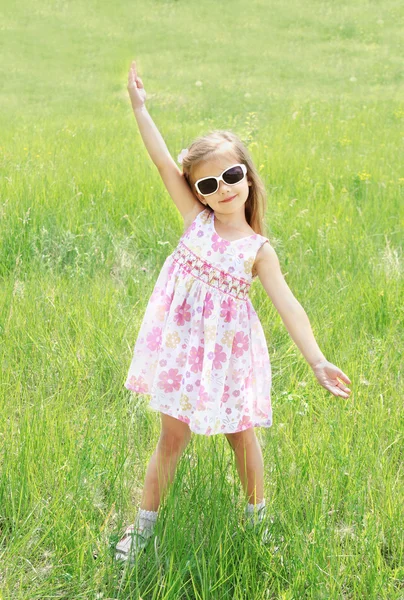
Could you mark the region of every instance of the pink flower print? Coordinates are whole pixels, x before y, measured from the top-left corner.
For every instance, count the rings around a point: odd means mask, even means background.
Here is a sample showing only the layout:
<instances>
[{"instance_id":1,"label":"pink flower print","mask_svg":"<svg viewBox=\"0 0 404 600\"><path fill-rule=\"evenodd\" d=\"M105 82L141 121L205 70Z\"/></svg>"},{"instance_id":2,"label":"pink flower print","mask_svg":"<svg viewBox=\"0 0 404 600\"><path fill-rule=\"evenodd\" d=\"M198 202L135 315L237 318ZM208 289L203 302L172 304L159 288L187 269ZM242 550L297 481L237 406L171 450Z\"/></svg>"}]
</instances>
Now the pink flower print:
<instances>
[{"instance_id":1,"label":"pink flower print","mask_svg":"<svg viewBox=\"0 0 404 600\"><path fill-rule=\"evenodd\" d=\"M206 407L201 398L198 398L197 402L195 407L197 411L203 411L207 408Z\"/></svg>"},{"instance_id":2,"label":"pink flower print","mask_svg":"<svg viewBox=\"0 0 404 600\"><path fill-rule=\"evenodd\" d=\"M222 255L226 250L226 249L230 244L229 242L221 238L220 238L216 233L212 235L212 247L214 251L219 251Z\"/></svg>"},{"instance_id":3,"label":"pink flower print","mask_svg":"<svg viewBox=\"0 0 404 600\"><path fill-rule=\"evenodd\" d=\"M138 393L145 393L149 392L147 383L145 382L143 377L141 376L140 375L137 379L133 374L129 379L127 383L129 389Z\"/></svg>"},{"instance_id":4,"label":"pink flower print","mask_svg":"<svg viewBox=\"0 0 404 600\"><path fill-rule=\"evenodd\" d=\"M225 299L221 301L221 308L222 308L220 316L225 318L225 322L231 322L231 320L236 318L237 314L237 311L236 304L232 298L228 296L228 299Z\"/></svg>"},{"instance_id":5,"label":"pink flower print","mask_svg":"<svg viewBox=\"0 0 404 600\"><path fill-rule=\"evenodd\" d=\"M236 357L242 356L243 352L247 351L249 346L249 337L241 331L237 332L233 339L232 352Z\"/></svg>"},{"instance_id":6,"label":"pink flower print","mask_svg":"<svg viewBox=\"0 0 404 600\"><path fill-rule=\"evenodd\" d=\"M209 436L210 435L212 430L211 427L208 427L208 428L205 433L206 436Z\"/></svg>"},{"instance_id":7,"label":"pink flower print","mask_svg":"<svg viewBox=\"0 0 404 600\"><path fill-rule=\"evenodd\" d=\"M176 364L180 367L184 367L186 363L186 360L187 356L185 352L181 352L178 356L176 360Z\"/></svg>"},{"instance_id":8,"label":"pink flower print","mask_svg":"<svg viewBox=\"0 0 404 600\"><path fill-rule=\"evenodd\" d=\"M250 368L247 378L245 380L245 388L246 390L250 388L252 384L252 368Z\"/></svg>"},{"instance_id":9,"label":"pink flower print","mask_svg":"<svg viewBox=\"0 0 404 600\"><path fill-rule=\"evenodd\" d=\"M212 294L208 292L206 295L203 307L203 311L202 316L205 318L209 318L213 311L214 305L213 301L212 300Z\"/></svg>"},{"instance_id":10,"label":"pink flower print","mask_svg":"<svg viewBox=\"0 0 404 600\"><path fill-rule=\"evenodd\" d=\"M233 379L234 383L238 384L242 382L244 378L244 371L243 369L239 369L235 371L233 375Z\"/></svg>"},{"instance_id":11,"label":"pink flower print","mask_svg":"<svg viewBox=\"0 0 404 600\"><path fill-rule=\"evenodd\" d=\"M187 303L185 299L184 299L183 303L175 308L175 313L174 319L177 325L184 325L187 320L189 322L191 318L191 314L189 310L191 305Z\"/></svg>"},{"instance_id":12,"label":"pink flower print","mask_svg":"<svg viewBox=\"0 0 404 600\"><path fill-rule=\"evenodd\" d=\"M174 291L169 295L167 294L165 295L164 304L166 311L168 311L171 305L174 295Z\"/></svg>"},{"instance_id":13,"label":"pink flower print","mask_svg":"<svg viewBox=\"0 0 404 600\"><path fill-rule=\"evenodd\" d=\"M203 262L200 266L199 271L199 276L203 281L207 282L209 279L211 268L210 264L204 261ZM198 295L198 301L200 298L200 292Z\"/></svg>"},{"instance_id":14,"label":"pink flower print","mask_svg":"<svg viewBox=\"0 0 404 600\"><path fill-rule=\"evenodd\" d=\"M196 222L194 221L189 227L186 231L182 237L184 238L188 238L190 237L190 233L194 230L196 226Z\"/></svg>"},{"instance_id":15,"label":"pink flower print","mask_svg":"<svg viewBox=\"0 0 404 600\"><path fill-rule=\"evenodd\" d=\"M182 374L178 374L178 369L169 369L169 371L164 371L160 374L159 378L160 380L158 384L159 388L164 390L165 394L171 392L175 389L175 390L179 390L182 379Z\"/></svg>"},{"instance_id":16,"label":"pink flower print","mask_svg":"<svg viewBox=\"0 0 404 600\"><path fill-rule=\"evenodd\" d=\"M216 369L221 369L222 367L222 363L225 362L226 358L226 354L223 350L223 346L219 344L215 343L215 356L213 362L213 367Z\"/></svg>"},{"instance_id":17,"label":"pink flower print","mask_svg":"<svg viewBox=\"0 0 404 600\"><path fill-rule=\"evenodd\" d=\"M204 234L205 233L201 230L199 230L197 234L198 237L202 237Z\"/></svg>"},{"instance_id":18,"label":"pink flower print","mask_svg":"<svg viewBox=\"0 0 404 600\"><path fill-rule=\"evenodd\" d=\"M152 302L156 301L158 295L159 297L160 293L160 289L157 285L154 289L150 298L151 303Z\"/></svg>"},{"instance_id":19,"label":"pink flower print","mask_svg":"<svg viewBox=\"0 0 404 600\"><path fill-rule=\"evenodd\" d=\"M164 304L161 304L156 307L155 312L156 317L156 321L163 321L164 319L165 313L166 315L167 310Z\"/></svg>"},{"instance_id":20,"label":"pink flower print","mask_svg":"<svg viewBox=\"0 0 404 600\"><path fill-rule=\"evenodd\" d=\"M208 394L205 390L204 386L202 384L200 387L199 395L196 404L196 410L204 411L206 408L206 404L209 400Z\"/></svg>"},{"instance_id":21,"label":"pink flower print","mask_svg":"<svg viewBox=\"0 0 404 600\"><path fill-rule=\"evenodd\" d=\"M189 363L191 366L190 368L193 373L197 373L202 370L203 358L203 354L204 354L202 345L197 348L193 346L190 351L189 359Z\"/></svg>"},{"instance_id":22,"label":"pink flower print","mask_svg":"<svg viewBox=\"0 0 404 600\"><path fill-rule=\"evenodd\" d=\"M147 346L150 350L154 351L155 350L159 350L162 340L162 329L159 327L153 327L152 332L147 335Z\"/></svg>"},{"instance_id":23,"label":"pink flower print","mask_svg":"<svg viewBox=\"0 0 404 600\"><path fill-rule=\"evenodd\" d=\"M188 424L189 426L190 421L189 417L184 416L180 415L178 415L178 418L179 420L184 422Z\"/></svg>"},{"instance_id":24,"label":"pink flower print","mask_svg":"<svg viewBox=\"0 0 404 600\"><path fill-rule=\"evenodd\" d=\"M169 266L168 271L168 275L171 275L174 271L176 266L176 262L174 261L173 260Z\"/></svg>"},{"instance_id":25,"label":"pink flower print","mask_svg":"<svg viewBox=\"0 0 404 600\"><path fill-rule=\"evenodd\" d=\"M232 410L230 407L228 408L227 408L225 412L228 414L231 414Z\"/></svg>"},{"instance_id":26,"label":"pink flower print","mask_svg":"<svg viewBox=\"0 0 404 600\"><path fill-rule=\"evenodd\" d=\"M248 325L248 322L246 317L245 316L241 316L240 321L240 325L241 329L247 329Z\"/></svg>"},{"instance_id":27,"label":"pink flower print","mask_svg":"<svg viewBox=\"0 0 404 600\"><path fill-rule=\"evenodd\" d=\"M230 396L229 392L228 394L230 388L228 387L230 386L226 385L224 387L224 392L222 396L221 401L223 403L227 402Z\"/></svg>"},{"instance_id":28,"label":"pink flower print","mask_svg":"<svg viewBox=\"0 0 404 600\"><path fill-rule=\"evenodd\" d=\"M243 430L248 428L252 426L253 425L251 420L249 416L247 415L243 415L242 419L239 421L237 429L239 430Z\"/></svg>"}]
</instances>

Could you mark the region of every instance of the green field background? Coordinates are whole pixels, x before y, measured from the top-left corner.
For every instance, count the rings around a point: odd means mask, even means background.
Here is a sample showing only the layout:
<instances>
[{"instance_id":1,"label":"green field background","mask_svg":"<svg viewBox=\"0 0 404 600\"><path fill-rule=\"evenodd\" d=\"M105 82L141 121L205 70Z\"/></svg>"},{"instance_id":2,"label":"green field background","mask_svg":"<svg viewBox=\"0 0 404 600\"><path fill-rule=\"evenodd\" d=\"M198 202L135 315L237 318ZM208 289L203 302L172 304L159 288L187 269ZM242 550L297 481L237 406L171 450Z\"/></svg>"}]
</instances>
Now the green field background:
<instances>
[{"instance_id":1,"label":"green field background","mask_svg":"<svg viewBox=\"0 0 404 600\"><path fill-rule=\"evenodd\" d=\"M404 599L403 522L403 211L404 199L403 4L395 0L342 2L210 1L18 1L0 2L0 352L0 599L216 599L257 600ZM264 328L273 370L273 427L257 430L264 457L267 510L273 517L274 544L266 547L254 539L234 537L243 509L243 497L231 450L223 436L194 436L179 464L172 488L161 508L157 531L160 548L149 547L132 571L115 564L113 546L138 511L147 464L159 438L160 415L148 409L147 399L123 388L142 315L163 262L175 248L183 231L183 222L143 144L125 87L131 61L135 59L147 92L146 105L174 157L196 137L214 129L231 129L247 144L268 192L267 229L287 282L308 315L321 351L353 380L350 399L336 398L319 386L257 278L249 293Z\"/></svg>"}]
</instances>

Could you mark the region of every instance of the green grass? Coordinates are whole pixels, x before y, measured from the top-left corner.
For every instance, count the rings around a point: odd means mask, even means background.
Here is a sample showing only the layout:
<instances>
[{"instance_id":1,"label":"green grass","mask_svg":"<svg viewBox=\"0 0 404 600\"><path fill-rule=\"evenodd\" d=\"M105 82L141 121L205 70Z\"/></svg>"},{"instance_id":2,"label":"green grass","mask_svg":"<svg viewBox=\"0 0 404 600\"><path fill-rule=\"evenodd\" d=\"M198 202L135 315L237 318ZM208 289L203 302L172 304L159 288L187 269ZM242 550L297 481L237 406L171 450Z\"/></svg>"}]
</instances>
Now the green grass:
<instances>
[{"instance_id":1,"label":"green grass","mask_svg":"<svg viewBox=\"0 0 404 600\"><path fill-rule=\"evenodd\" d=\"M144 3L44 2L0 6L2 60L0 64L0 278L1 387L0 418L0 595L7 599L176 599L389 600L404 599L402 441L403 236L404 174L402 168L404 117L402 74L402 6L395 0L338 2L194 2L157 0ZM151 546L134 570L124 575L113 560L112 545L138 510L146 468L159 436L160 416L123 387L138 327L161 266L182 234L182 221L142 143L126 92L127 70L135 58L149 96L147 106L174 157L198 135L215 128L234 130L249 147L268 190L267 227L288 284L307 312L321 350L353 380L350 400L336 398L319 386L257 279L250 293L266 333L273 370L273 428L257 430L265 461L265 492L269 514L274 515L275 546L261 547L254 538L232 537L242 516L244 501L232 454L224 436L192 436L161 512L157 530L161 546L157 558Z\"/></svg>"}]
</instances>

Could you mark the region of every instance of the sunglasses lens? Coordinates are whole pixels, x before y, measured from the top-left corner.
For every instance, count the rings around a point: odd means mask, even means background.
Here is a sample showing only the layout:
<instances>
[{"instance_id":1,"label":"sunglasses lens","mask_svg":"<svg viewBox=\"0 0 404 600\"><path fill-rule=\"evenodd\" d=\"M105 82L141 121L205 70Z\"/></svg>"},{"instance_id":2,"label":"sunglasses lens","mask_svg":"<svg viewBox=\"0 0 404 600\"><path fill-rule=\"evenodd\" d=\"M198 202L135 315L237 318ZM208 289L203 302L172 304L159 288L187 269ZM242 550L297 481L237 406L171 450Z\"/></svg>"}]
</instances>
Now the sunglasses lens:
<instances>
[{"instance_id":1,"label":"sunglasses lens","mask_svg":"<svg viewBox=\"0 0 404 600\"><path fill-rule=\"evenodd\" d=\"M244 176L243 170L240 166L236 166L229 169L223 174L223 178L226 183L230 184L234 184L242 180Z\"/></svg>"},{"instance_id":2,"label":"sunglasses lens","mask_svg":"<svg viewBox=\"0 0 404 600\"><path fill-rule=\"evenodd\" d=\"M214 193L217 189L217 183L216 179L212 178L208 178L198 183L199 190L202 195Z\"/></svg>"}]
</instances>

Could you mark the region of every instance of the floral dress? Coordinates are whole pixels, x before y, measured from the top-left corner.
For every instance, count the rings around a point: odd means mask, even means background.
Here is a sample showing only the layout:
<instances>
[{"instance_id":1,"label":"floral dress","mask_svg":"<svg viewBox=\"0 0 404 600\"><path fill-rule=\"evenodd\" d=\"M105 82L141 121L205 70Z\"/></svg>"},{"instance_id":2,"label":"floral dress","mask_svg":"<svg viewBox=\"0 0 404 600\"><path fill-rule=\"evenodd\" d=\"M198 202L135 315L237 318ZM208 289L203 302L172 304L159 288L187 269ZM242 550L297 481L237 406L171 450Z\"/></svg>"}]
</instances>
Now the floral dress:
<instances>
[{"instance_id":1,"label":"floral dress","mask_svg":"<svg viewBox=\"0 0 404 600\"><path fill-rule=\"evenodd\" d=\"M187 423L191 431L208 436L220 433L232 433L256 426L270 427L272 423L271 390L271 368L266 340L262 326L248 295L252 280L252 269L258 249L269 240L258 233L232 241L225 240L216 233L214 212L208 208L200 212L182 236L175 250L165 260L146 309L138 334L125 386L129 390L149 397L149 407Z\"/></svg>"}]
</instances>

